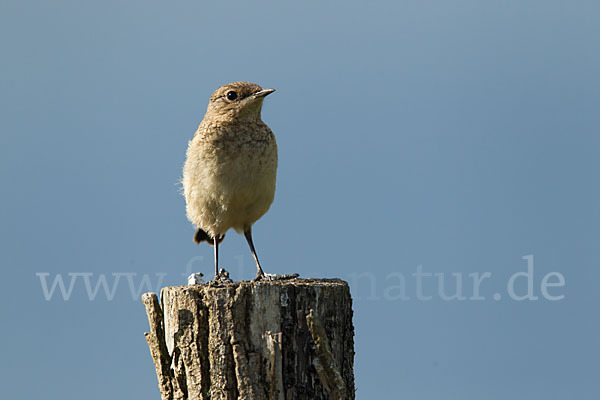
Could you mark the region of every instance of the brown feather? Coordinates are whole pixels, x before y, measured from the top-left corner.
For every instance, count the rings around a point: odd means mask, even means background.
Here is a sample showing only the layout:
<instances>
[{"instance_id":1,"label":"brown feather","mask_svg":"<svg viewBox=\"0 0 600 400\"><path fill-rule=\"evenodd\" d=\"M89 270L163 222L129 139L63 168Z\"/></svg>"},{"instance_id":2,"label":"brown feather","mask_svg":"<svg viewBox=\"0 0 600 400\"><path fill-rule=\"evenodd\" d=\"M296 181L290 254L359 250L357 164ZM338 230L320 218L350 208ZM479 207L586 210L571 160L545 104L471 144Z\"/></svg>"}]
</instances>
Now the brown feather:
<instances>
[{"instance_id":1,"label":"brown feather","mask_svg":"<svg viewBox=\"0 0 600 400\"><path fill-rule=\"evenodd\" d=\"M204 241L208 242L211 246L214 246L214 238L213 238L207 233L203 230L199 228L198 228L194 236L194 243L198 244ZM218 243L221 243L223 240L225 235L223 235L218 239Z\"/></svg>"}]
</instances>

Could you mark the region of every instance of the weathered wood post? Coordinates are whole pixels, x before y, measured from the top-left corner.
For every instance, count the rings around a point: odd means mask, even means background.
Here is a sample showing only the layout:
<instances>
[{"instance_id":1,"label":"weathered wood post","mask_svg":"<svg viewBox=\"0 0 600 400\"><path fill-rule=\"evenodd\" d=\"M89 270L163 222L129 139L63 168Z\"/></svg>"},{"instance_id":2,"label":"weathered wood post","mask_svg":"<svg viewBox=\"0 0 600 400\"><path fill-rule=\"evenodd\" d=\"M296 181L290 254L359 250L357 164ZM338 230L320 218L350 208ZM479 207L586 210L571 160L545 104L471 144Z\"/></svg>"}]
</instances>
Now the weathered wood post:
<instances>
[{"instance_id":1,"label":"weathered wood post","mask_svg":"<svg viewBox=\"0 0 600 400\"><path fill-rule=\"evenodd\" d=\"M142 298L146 308L151 331L145 334L156 369L162 400L188 399L192 400L241 399L245 400L338 399L355 399L353 367L354 349L352 315L352 303L348 283L338 279L293 279L284 281L238 282L215 285L207 284L164 288L161 292L161 305L155 293L145 293Z\"/></svg>"}]
</instances>

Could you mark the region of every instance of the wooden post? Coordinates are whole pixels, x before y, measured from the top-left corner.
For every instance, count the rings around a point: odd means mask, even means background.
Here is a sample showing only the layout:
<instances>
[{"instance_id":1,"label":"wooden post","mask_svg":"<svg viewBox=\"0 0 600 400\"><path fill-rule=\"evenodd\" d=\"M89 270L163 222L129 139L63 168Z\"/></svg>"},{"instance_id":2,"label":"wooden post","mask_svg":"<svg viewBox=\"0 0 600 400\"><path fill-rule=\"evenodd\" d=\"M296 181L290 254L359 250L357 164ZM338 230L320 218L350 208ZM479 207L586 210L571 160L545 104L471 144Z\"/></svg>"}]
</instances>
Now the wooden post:
<instances>
[{"instance_id":1,"label":"wooden post","mask_svg":"<svg viewBox=\"0 0 600 400\"><path fill-rule=\"evenodd\" d=\"M348 283L338 279L293 279L284 281L240 282L215 285L209 284L163 288L161 292L161 305L155 293L146 293L142 297L149 318L150 332L145 334L155 366L162 400L188 399L193 400L239 399L246 400L355 399L353 367L354 349L352 315L352 303Z\"/></svg>"}]
</instances>

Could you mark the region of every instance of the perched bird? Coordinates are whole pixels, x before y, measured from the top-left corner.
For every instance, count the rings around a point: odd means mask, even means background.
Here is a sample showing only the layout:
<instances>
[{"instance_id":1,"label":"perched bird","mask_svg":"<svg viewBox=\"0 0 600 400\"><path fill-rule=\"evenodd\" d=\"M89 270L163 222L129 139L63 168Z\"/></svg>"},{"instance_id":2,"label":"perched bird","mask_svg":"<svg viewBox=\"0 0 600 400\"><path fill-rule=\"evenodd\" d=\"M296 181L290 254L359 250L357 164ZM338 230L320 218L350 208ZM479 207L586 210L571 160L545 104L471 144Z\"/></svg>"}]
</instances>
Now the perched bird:
<instances>
[{"instance_id":1,"label":"perched bird","mask_svg":"<svg viewBox=\"0 0 600 400\"><path fill-rule=\"evenodd\" d=\"M273 132L261 119L261 109L265 96L273 93L275 89L263 89L259 85L247 82L233 82L218 88L211 96L206 113L188 147L182 180L188 218L197 228L194 238L195 243L206 241L214 246L215 279L219 279L218 248L226 232L231 228L245 236L257 266L256 281L266 277L260 264L252 239L252 225L267 212L274 198L278 158L276 141Z\"/></svg>"}]
</instances>

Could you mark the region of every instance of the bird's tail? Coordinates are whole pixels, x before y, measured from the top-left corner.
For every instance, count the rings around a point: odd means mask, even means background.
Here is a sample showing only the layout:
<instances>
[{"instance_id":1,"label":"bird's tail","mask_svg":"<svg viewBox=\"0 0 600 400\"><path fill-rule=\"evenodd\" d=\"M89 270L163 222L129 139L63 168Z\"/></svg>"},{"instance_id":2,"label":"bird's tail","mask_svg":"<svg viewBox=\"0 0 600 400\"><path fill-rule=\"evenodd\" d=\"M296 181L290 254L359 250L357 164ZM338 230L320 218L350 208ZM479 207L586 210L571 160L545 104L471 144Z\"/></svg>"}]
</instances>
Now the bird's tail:
<instances>
[{"instance_id":1,"label":"bird's tail","mask_svg":"<svg viewBox=\"0 0 600 400\"><path fill-rule=\"evenodd\" d=\"M197 245L198 244L204 241L208 242L211 246L214 246L214 238L209 235L208 233L203 230L199 228L198 228L194 236L194 241ZM218 239L218 243L221 243L223 240L225 235L221 235Z\"/></svg>"}]
</instances>

